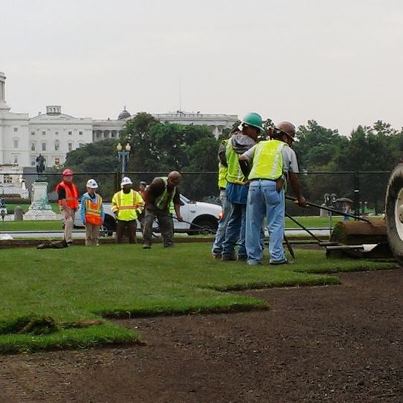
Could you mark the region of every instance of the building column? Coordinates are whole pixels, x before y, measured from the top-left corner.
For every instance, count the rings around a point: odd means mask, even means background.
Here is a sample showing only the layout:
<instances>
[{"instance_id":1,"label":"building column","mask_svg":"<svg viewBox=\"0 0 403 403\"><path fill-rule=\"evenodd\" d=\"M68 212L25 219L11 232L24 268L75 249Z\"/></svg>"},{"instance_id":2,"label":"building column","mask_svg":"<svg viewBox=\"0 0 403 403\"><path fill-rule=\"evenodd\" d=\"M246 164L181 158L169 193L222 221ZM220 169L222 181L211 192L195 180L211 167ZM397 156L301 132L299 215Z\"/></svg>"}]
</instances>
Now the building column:
<instances>
[{"instance_id":1,"label":"building column","mask_svg":"<svg viewBox=\"0 0 403 403\"><path fill-rule=\"evenodd\" d=\"M10 111L10 107L6 104L5 97L5 84L6 76L3 74L5 73L0 72L0 110Z\"/></svg>"}]
</instances>

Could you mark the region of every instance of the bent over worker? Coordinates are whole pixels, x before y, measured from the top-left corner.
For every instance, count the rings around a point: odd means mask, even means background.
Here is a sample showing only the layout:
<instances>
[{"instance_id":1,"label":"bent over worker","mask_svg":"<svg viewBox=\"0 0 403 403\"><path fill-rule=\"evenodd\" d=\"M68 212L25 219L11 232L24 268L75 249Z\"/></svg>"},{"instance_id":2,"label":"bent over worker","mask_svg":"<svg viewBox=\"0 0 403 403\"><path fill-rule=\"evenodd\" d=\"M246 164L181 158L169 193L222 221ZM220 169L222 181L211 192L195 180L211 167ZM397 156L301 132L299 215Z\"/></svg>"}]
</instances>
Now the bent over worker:
<instances>
[{"instance_id":1,"label":"bent over worker","mask_svg":"<svg viewBox=\"0 0 403 403\"><path fill-rule=\"evenodd\" d=\"M301 207L307 203L301 193L297 176L298 166L296 155L291 147L295 136L295 126L288 122L280 122L273 130L270 135L271 139L266 141L262 141L240 156L240 161L245 160L251 162L252 167L248 177L250 182L247 201L246 222L246 236L247 264L252 265L261 264L263 252L260 240L260 230L266 216L269 235L269 244L270 264L279 265L288 263L285 254L283 246L285 214L285 182L287 177Z\"/></svg>"},{"instance_id":2,"label":"bent over worker","mask_svg":"<svg viewBox=\"0 0 403 403\"><path fill-rule=\"evenodd\" d=\"M176 171L172 171L165 177L154 178L150 185L145 189L145 214L143 236L143 249L150 249L152 241L152 228L155 217L157 218L163 240L164 247L169 247L173 246L173 223L171 207L173 205L177 221L183 221L180 211L180 201L179 192L177 188L181 181L182 177L180 173Z\"/></svg>"},{"instance_id":3,"label":"bent over worker","mask_svg":"<svg viewBox=\"0 0 403 403\"><path fill-rule=\"evenodd\" d=\"M62 180L56 187L56 191L58 195L58 202L64 221L64 239L67 245L73 244L72 233L74 225L75 212L77 211L79 204L78 200L79 196L79 192L77 188L73 182L73 171L70 169L65 169L62 174Z\"/></svg>"},{"instance_id":4,"label":"bent over worker","mask_svg":"<svg viewBox=\"0 0 403 403\"><path fill-rule=\"evenodd\" d=\"M104 220L104 214L102 197L96 193L98 186L97 182L93 179L89 179L86 185L87 192L82 196L80 210L80 216L83 223L85 225L86 231L85 246L99 246L100 229Z\"/></svg>"},{"instance_id":5,"label":"bent over worker","mask_svg":"<svg viewBox=\"0 0 403 403\"><path fill-rule=\"evenodd\" d=\"M142 210L144 206L144 201L140 194L132 188L133 183L129 177L123 177L121 183L121 190L115 193L112 199L112 205L111 210L115 215L117 220L116 237L116 243L122 243L123 235L126 229L128 230L129 243L136 243L136 234L137 224L136 222L138 215Z\"/></svg>"}]
</instances>

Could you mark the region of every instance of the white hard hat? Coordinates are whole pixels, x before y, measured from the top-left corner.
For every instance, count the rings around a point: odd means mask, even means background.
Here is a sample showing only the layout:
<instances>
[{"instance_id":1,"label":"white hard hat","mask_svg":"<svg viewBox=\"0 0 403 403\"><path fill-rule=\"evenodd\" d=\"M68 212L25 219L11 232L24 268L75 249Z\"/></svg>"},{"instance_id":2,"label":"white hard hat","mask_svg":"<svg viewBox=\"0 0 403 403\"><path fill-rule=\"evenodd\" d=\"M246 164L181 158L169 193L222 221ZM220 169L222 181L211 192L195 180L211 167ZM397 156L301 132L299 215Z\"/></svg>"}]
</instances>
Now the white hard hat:
<instances>
[{"instance_id":1,"label":"white hard hat","mask_svg":"<svg viewBox=\"0 0 403 403\"><path fill-rule=\"evenodd\" d=\"M96 189L98 188L98 184L97 183L94 179L90 179L90 181L89 179L86 185L89 188Z\"/></svg>"},{"instance_id":2,"label":"white hard hat","mask_svg":"<svg viewBox=\"0 0 403 403\"><path fill-rule=\"evenodd\" d=\"M123 177L121 183L121 187L123 187L125 185L131 185L133 184L130 178L128 177Z\"/></svg>"}]
</instances>

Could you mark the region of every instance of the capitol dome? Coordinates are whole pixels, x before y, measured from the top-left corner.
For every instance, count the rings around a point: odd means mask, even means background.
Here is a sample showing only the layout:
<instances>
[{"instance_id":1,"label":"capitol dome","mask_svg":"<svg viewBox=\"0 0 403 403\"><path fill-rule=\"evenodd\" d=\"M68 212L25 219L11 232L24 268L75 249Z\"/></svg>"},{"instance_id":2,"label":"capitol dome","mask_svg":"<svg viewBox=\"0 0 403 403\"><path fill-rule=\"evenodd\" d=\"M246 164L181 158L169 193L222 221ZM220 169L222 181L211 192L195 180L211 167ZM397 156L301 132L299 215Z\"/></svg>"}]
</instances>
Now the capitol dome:
<instances>
[{"instance_id":1,"label":"capitol dome","mask_svg":"<svg viewBox=\"0 0 403 403\"><path fill-rule=\"evenodd\" d=\"M123 120L131 117L131 115L126 109L126 108L125 106L123 110L118 116L118 120Z\"/></svg>"}]
</instances>

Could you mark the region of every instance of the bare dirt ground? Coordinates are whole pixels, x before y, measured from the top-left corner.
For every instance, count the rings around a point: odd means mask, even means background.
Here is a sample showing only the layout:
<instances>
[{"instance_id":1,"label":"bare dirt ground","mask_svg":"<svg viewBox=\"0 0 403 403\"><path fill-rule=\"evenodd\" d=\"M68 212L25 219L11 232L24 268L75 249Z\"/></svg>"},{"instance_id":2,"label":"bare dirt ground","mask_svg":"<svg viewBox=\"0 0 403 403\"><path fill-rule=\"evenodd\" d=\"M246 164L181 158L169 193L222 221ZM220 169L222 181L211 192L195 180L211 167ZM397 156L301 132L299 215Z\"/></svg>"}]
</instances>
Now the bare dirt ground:
<instances>
[{"instance_id":1,"label":"bare dirt ground","mask_svg":"<svg viewBox=\"0 0 403 403\"><path fill-rule=\"evenodd\" d=\"M403 353L402 349L403 321L403 270L381 272L366 272L341 275L341 286L260 290L247 293L268 300L272 310L246 313L149 318L118 321L123 325L139 329L147 346L118 347L80 351L65 351L0 357L0 402L38 401L101 402L361 402L403 402Z\"/></svg>"}]
</instances>

